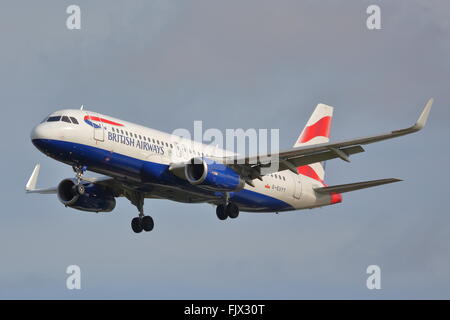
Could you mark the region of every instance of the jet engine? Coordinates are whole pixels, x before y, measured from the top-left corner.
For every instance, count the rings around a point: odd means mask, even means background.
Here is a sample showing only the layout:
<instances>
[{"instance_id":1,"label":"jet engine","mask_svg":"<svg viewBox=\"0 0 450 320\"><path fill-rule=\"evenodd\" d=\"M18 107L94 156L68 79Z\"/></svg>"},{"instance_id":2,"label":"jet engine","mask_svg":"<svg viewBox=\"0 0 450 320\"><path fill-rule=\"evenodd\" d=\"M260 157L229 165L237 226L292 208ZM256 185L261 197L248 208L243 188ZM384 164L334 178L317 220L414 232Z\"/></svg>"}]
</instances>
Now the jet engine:
<instances>
[{"instance_id":1,"label":"jet engine","mask_svg":"<svg viewBox=\"0 0 450 320\"><path fill-rule=\"evenodd\" d=\"M240 191L245 185L245 181L241 178L239 174L229 167L225 165L206 158L196 158L191 159L185 166L185 171L184 173L187 180L192 184L213 191Z\"/></svg>"},{"instance_id":2,"label":"jet engine","mask_svg":"<svg viewBox=\"0 0 450 320\"><path fill-rule=\"evenodd\" d=\"M64 205L81 211L98 212L110 212L115 208L116 202L113 193L110 189L104 187L93 183L80 183L79 185L75 179L64 179L59 184L57 188L57 194L59 199Z\"/></svg>"}]
</instances>

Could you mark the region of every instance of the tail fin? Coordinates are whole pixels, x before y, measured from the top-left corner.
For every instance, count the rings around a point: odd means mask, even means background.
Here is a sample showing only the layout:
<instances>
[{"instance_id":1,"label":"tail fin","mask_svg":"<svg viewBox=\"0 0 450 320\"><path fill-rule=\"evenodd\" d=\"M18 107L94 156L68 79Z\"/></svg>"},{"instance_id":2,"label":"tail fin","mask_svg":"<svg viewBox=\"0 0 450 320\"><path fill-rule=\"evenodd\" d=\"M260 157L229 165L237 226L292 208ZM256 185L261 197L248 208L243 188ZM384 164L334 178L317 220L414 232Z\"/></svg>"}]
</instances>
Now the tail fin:
<instances>
[{"instance_id":1,"label":"tail fin","mask_svg":"<svg viewBox=\"0 0 450 320\"><path fill-rule=\"evenodd\" d=\"M329 142L330 133L333 113L333 107L323 104L318 104L315 109L293 147L298 147ZM316 180L323 182L325 174L323 164L319 162L308 165L298 167L297 169L300 174L305 175Z\"/></svg>"}]
</instances>

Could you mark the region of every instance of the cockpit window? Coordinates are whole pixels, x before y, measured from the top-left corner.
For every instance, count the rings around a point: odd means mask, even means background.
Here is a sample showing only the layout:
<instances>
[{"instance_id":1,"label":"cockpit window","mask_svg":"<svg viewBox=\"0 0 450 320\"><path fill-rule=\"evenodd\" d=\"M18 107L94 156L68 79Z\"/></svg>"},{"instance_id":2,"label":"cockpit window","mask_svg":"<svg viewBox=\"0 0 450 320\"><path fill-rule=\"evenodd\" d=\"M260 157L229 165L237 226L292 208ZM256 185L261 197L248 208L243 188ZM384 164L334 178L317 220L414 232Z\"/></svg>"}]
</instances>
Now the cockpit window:
<instances>
[{"instance_id":1,"label":"cockpit window","mask_svg":"<svg viewBox=\"0 0 450 320\"><path fill-rule=\"evenodd\" d=\"M48 118L47 121L48 122L55 122L60 121L61 117L62 116L52 116Z\"/></svg>"},{"instance_id":2,"label":"cockpit window","mask_svg":"<svg viewBox=\"0 0 450 320\"><path fill-rule=\"evenodd\" d=\"M46 122L56 122L61 121L69 123L78 124L80 124L79 123L76 118L67 116L51 116L47 118L42 122L48 121Z\"/></svg>"}]
</instances>

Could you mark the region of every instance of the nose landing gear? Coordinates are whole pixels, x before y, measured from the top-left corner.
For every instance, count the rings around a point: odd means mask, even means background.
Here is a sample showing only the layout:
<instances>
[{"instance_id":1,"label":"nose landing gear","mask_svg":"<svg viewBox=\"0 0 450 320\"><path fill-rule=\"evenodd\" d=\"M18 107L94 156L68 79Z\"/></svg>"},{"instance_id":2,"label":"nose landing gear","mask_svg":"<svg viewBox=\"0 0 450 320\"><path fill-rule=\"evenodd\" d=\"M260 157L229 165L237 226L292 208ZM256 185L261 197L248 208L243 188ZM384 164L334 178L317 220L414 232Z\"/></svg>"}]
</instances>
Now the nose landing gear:
<instances>
[{"instance_id":1,"label":"nose landing gear","mask_svg":"<svg viewBox=\"0 0 450 320\"><path fill-rule=\"evenodd\" d=\"M84 173L87 169L87 167L85 166L77 165L72 167L74 171L76 174L77 185L80 185L80 183L82 179Z\"/></svg>"},{"instance_id":2,"label":"nose landing gear","mask_svg":"<svg viewBox=\"0 0 450 320\"><path fill-rule=\"evenodd\" d=\"M80 182L82 181L84 172L88 169L87 168L86 166L77 165L72 167L76 175L75 174L76 183L73 187L73 192L81 196L82 195L84 195L85 191L85 186Z\"/></svg>"}]
</instances>

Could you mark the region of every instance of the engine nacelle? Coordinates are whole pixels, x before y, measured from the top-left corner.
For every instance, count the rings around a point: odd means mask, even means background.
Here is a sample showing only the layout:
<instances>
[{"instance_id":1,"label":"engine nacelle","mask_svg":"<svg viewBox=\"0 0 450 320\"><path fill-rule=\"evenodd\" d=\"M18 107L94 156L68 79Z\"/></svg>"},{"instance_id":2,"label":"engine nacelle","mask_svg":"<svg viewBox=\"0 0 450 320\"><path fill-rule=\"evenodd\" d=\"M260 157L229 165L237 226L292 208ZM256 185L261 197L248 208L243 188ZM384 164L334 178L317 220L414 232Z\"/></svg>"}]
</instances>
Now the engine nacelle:
<instances>
[{"instance_id":1,"label":"engine nacelle","mask_svg":"<svg viewBox=\"0 0 450 320\"><path fill-rule=\"evenodd\" d=\"M57 189L57 194L59 199L64 205L81 211L98 212L111 212L115 207L116 201L112 192L108 189L92 183L83 183L78 186L75 179L65 179L60 182Z\"/></svg>"},{"instance_id":2,"label":"engine nacelle","mask_svg":"<svg viewBox=\"0 0 450 320\"><path fill-rule=\"evenodd\" d=\"M246 182L234 170L225 165L206 158L192 158L185 166L185 175L187 180L192 184L213 191L238 191L244 188Z\"/></svg>"}]
</instances>

